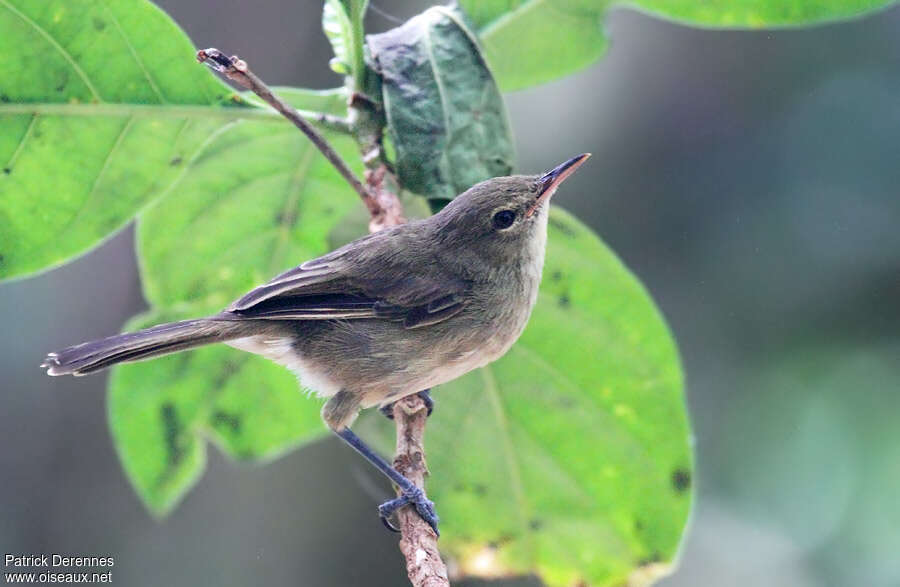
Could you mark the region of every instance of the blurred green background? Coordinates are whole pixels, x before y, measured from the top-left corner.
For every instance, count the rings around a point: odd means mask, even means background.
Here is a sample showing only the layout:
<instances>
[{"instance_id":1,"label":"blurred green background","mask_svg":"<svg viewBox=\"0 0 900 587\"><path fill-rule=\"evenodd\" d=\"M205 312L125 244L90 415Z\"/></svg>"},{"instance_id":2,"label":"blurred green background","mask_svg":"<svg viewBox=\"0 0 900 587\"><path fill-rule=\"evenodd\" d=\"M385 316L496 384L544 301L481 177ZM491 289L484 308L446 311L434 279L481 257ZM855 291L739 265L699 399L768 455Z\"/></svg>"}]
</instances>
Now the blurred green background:
<instances>
[{"instance_id":1,"label":"blurred green background","mask_svg":"<svg viewBox=\"0 0 900 587\"><path fill-rule=\"evenodd\" d=\"M590 224L644 281L667 316L682 349L697 449L698 495L679 570L663 586L900 585L900 393L900 7L856 21L800 31L748 32L699 30L666 23L630 10L615 10L608 22L613 44L604 60L574 77L507 96L522 172L539 172L581 151L592 151L595 158L568 182L556 200ZM37 367L45 351L116 332L127 318L144 308L128 229L81 259L37 278L0 285L2 404L0 412L0 549L5 553L53 552L115 557L113 580L118 585L404 585L403 563L395 539L378 525L373 509L390 490L350 451L330 439L260 467L232 464L211 450L209 471L169 519L157 523L146 513L120 470L105 423L105 375L78 379L49 379ZM330 49L320 28L321 1L272 0L257 6L235 0L207 4L160 1L200 47L213 45L241 55L268 82L327 89L342 81L327 68ZM376 9L403 20L429 4L425 2L377 0ZM368 24L372 32L394 26L390 18L372 11ZM510 585L538 585L533 579L503 582Z\"/></svg>"}]
</instances>

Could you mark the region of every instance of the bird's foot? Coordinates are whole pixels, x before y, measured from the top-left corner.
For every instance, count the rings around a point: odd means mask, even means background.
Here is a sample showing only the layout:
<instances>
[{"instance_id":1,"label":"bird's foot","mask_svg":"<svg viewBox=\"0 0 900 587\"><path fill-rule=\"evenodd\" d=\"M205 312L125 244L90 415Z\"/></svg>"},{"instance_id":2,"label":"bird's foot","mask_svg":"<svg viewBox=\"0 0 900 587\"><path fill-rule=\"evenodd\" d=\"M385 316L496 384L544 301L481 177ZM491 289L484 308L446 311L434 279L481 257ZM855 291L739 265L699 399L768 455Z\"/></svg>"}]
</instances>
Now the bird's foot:
<instances>
[{"instance_id":1,"label":"bird's foot","mask_svg":"<svg viewBox=\"0 0 900 587\"><path fill-rule=\"evenodd\" d=\"M427 416L431 416L434 409L435 403L430 394L430 390L428 389L416 393L423 401L427 410ZM379 410L384 416L391 420L395 419L393 411L396 402L394 402L380 407Z\"/></svg>"},{"instance_id":2,"label":"bird's foot","mask_svg":"<svg viewBox=\"0 0 900 587\"><path fill-rule=\"evenodd\" d=\"M412 505L423 520L430 525L436 535L440 535L438 528L439 517L436 513L434 503L428 499L424 491L410 482L409 486L402 488L402 494L398 497L381 504L378 509L380 518L385 526L390 530L396 532L401 532L398 528L391 523L390 519L397 510L406 505Z\"/></svg>"}]
</instances>

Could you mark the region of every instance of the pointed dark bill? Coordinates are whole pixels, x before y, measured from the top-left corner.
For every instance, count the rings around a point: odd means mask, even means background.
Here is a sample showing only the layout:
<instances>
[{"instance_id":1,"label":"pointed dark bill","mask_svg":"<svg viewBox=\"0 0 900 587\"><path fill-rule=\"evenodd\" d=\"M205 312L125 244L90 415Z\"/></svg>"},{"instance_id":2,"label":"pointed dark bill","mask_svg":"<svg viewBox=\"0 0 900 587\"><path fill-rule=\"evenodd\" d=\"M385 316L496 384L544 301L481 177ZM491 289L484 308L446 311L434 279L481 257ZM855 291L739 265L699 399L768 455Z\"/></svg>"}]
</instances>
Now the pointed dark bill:
<instances>
[{"instance_id":1,"label":"pointed dark bill","mask_svg":"<svg viewBox=\"0 0 900 587\"><path fill-rule=\"evenodd\" d=\"M580 167L591 155L590 153L583 153L564 162L540 177L539 181L540 185L538 194L535 201L527 211L526 216L531 216L538 207L551 198L560 184Z\"/></svg>"}]
</instances>

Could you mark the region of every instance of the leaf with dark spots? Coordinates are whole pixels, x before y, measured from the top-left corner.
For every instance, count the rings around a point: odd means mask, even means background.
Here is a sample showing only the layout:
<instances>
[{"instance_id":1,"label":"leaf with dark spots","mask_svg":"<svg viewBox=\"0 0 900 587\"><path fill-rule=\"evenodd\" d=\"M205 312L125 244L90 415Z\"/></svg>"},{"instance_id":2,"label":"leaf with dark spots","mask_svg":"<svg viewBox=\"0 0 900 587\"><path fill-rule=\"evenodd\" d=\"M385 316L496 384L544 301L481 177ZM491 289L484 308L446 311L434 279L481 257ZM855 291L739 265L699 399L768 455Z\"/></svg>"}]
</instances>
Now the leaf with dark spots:
<instances>
[{"instance_id":1,"label":"leaf with dark spots","mask_svg":"<svg viewBox=\"0 0 900 587\"><path fill-rule=\"evenodd\" d=\"M177 156L173 158L169 161L170 166L176 166L180 165L183 161L183 159L181 156Z\"/></svg>"},{"instance_id":2,"label":"leaf with dark spots","mask_svg":"<svg viewBox=\"0 0 900 587\"><path fill-rule=\"evenodd\" d=\"M558 303L561 308L565 309L569 307L571 303L570 298L568 294L564 293L558 297Z\"/></svg>"},{"instance_id":3,"label":"leaf with dark spots","mask_svg":"<svg viewBox=\"0 0 900 587\"><path fill-rule=\"evenodd\" d=\"M673 471L671 479L672 485L676 492L680 494L685 492L691 487L691 473L687 469L680 468Z\"/></svg>"},{"instance_id":4,"label":"leaf with dark spots","mask_svg":"<svg viewBox=\"0 0 900 587\"><path fill-rule=\"evenodd\" d=\"M164 403L160 408L160 412L164 434L168 461L170 466L177 466L183 455L183 451L179 444L179 438L181 433L176 410L174 405L170 403Z\"/></svg>"},{"instance_id":5,"label":"leaf with dark spots","mask_svg":"<svg viewBox=\"0 0 900 587\"><path fill-rule=\"evenodd\" d=\"M658 551L654 551L649 555L638 560L637 562L638 566L644 566L659 562L662 560L662 556Z\"/></svg>"},{"instance_id":6,"label":"leaf with dark spots","mask_svg":"<svg viewBox=\"0 0 900 587\"><path fill-rule=\"evenodd\" d=\"M382 78L383 101L391 142L395 150L398 176L405 188L432 198L450 199L482 180L511 173L514 163L514 151L504 103L492 76L486 65L474 34L469 30L461 14L452 8L439 6L430 8L389 32L367 36L373 66Z\"/></svg>"},{"instance_id":7,"label":"leaf with dark spots","mask_svg":"<svg viewBox=\"0 0 900 587\"><path fill-rule=\"evenodd\" d=\"M292 374L278 365L221 344L145 362L121 365L113 369L109 384L108 411L113 439L126 473L140 496L153 512L161 515L173 508L202 473L205 465L206 437L213 438L226 454L240 460L267 460L275 457L291 447L317 439L326 434L319 415L320 403L304 396ZM132 330L204 314L199 307L183 306L178 313L168 312L151 313L133 320L125 329Z\"/></svg>"},{"instance_id":8,"label":"leaf with dark spots","mask_svg":"<svg viewBox=\"0 0 900 587\"><path fill-rule=\"evenodd\" d=\"M353 191L307 138L293 128L279 122L247 120L228 129L206 143L202 155L184 164L178 186L138 219L137 248L142 260L142 282L149 302L160 309L190 301L203 314L216 312L255 286L287 269L329 251L329 237L339 215L363 209ZM278 94L297 108L334 114L346 108L345 90L315 91L281 89ZM349 137L326 132L328 141L359 176L363 169L355 142ZM335 213L329 217L321 213L326 207Z\"/></svg>"},{"instance_id":9,"label":"leaf with dark spots","mask_svg":"<svg viewBox=\"0 0 900 587\"><path fill-rule=\"evenodd\" d=\"M234 358L226 360L222 363L221 367L212 379L212 388L221 388L226 384L229 378L239 371L243 363L248 357L244 355L236 355Z\"/></svg>"},{"instance_id":10,"label":"leaf with dark spots","mask_svg":"<svg viewBox=\"0 0 900 587\"><path fill-rule=\"evenodd\" d=\"M176 182L179 170L168 167L173 151L195 154L212 134L250 110L230 107L226 116L214 96L232 92L191 58L193 47L185 34L159 8L144 0L106 0L102 2L9 0L0 2L0 52L6 64L0 105L0 163L16 168L16 182L0 183L0 246L8 249L8 262L0 270L0 279L28 274L56 265L93 247L133 218L138 211Z\"/></svg>"},{"instance_id":11,"label":"leaf with dark spots","mask_svg":"<svg viewBox=\"0 0 900 587\"><path fill-rule=\"evenodd\" d=\"M232 433L240 433L241 427L241 418L239 415L231 414L221 410L215 410L211 416L211 424L215 427L221 427L223 426L229 428Z\"/></svg>"},{"instance_id":12,"label":"leaf with dark spots","mask_svg":"<svg viewBox=\"0 0 900 587\"><path fill-rule=\"evenodd\" d=\"M566 237L572 238L576 236L576 234L572 227L565 224L552 216L549 220L549 226L560 233Z\"/></svg>"},{"instance_id":13,"label":"leaf with dark spots","mask_svg":"<svg viewBox=\"0 0 900 587\"><path fill-rule=\"evenodd\" d=\"M491 537L508 537L495 545L493 573L536 573L547 586L571 585L582 579L586 584L609 585L625 584L636 569L636 561L658 552L660 560L646 571L663 572L675 556L690 509L689 488L679 495L672 491L672 470L690 472L691 450L680 365L674 342L659 311L638 281L588 228L560 209L552 207L544 273L538 300L523 335L505 356L486 367L433 390L438 409L428 425L428 465L436 474L428 480L428 492L442 515L441 548L457 558L463 575L483 573L479 563ZM393 428L378 415L364 414L355 426L368 437L379 439L383 451L394 445ZM624 520L652 519L652 531L639 531ZM458 486L486 488L484 495L454 489ZM565 309L558 304L561 292L569 298ZM531 522L540 519L539 530Z\"/></svg>"},{"instance_id":14,"label":"leaf with dark spots","mask_svg":"<svg viewBox=\"0 0 900 587\"><path fill-rule=\"evenodd\" d=\"M292 227L296 225L298 220L298 215L296 210L280 210L276 215L275 220L276 224L288 227Z\"/></svg>"}]
</instances>

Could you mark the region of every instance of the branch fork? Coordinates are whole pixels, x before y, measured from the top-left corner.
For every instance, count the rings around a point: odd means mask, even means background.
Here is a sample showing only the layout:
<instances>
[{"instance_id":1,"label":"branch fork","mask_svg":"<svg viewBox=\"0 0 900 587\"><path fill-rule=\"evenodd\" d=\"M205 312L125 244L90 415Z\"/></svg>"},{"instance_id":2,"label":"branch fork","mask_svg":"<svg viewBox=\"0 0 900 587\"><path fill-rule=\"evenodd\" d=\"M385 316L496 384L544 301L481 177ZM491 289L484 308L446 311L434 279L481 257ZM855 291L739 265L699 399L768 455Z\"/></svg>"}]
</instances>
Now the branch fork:
<instances>
[{"instance_id":1,"label":"branch fork","mask_svg":"<svg viewBox=\"0 0 900 587\"><path fill-rule=\"evenodd\" d=\"M216 48L197 51L197 59L236 84L253 92L302 131L359 195L370 214L369 231L374 232L406 222L398 194L399 186L384 157L381 141L383 125L372 112L376 104L361 99L362 95L354 91L348 106L355 111L357 124L323 114L314 115L313 119L327 127L331 126L356 135L365 166L365 183L361 182L345 162L330 145L322 134L295 109L280 98L250 70L246 62L235 56L228 57ZM449 587L448 573L437 546L437 533L411 507L405 506L396 513L401 534L399 547L406 560L408 576L413 587ZM393 410L397 433L394 467L420 489L424 489L424 479L428 475L423 441L428 411L423 399L417 395L412 395L395 402Z\"/></svg>"}]
</instances>

